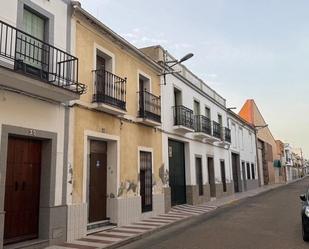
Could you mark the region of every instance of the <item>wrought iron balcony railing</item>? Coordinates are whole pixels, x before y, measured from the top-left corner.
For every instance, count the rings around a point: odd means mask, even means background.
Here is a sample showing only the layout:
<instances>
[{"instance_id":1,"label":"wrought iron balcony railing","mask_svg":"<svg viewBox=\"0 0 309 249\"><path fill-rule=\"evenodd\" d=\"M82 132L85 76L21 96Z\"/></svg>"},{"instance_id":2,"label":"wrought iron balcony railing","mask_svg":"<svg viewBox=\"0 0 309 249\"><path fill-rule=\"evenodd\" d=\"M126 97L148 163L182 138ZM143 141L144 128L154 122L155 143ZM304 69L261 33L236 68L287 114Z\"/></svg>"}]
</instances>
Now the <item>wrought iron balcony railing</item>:
<instances>
[{"instance_id":1,"label":"wrought iron balcony railing","mask_svg":"<svg viewBox=\"0 0 309 249\"><path fill-rule=\"evenodd\" d=\"M195 115L195 132L201 132L210 135L212 135L211 126L211 120L208 118L202 115Z\"/></svg>"},{"instance_id":2,"label":"wrought iron balcony railing","mask_svg":"<svg viewBox=\"0 0 309 249\"><path fill-rule=\"evenodd\" d=\"M145 90L143 91L138 92L139 100L139 117L144 118L150 119L157 122L161 123L161 98L152 94Z\"/></svg>"},{"instance_id":3,"label":"wrought iron balcony railing","mask_svg":"<svg viewBox=\"0 0 309 249\"><path fill-rule=\"evenodd\" d=\"M222 139L222 132L221 125L218 123L214 121L213 122L213 136L217 138Z\"/></svg>"},{"instance_id":4,"label":"wrought iron balcony railing","mask_svg":"<svg viewBox=\"0 0 309 249\"><path fill-rule=\"evenodd\" d=\"M78 59L70 54L43 41L38 39L33 36L6 23L0 20L0 56L2 63L9 66L12 65L15 70L29 76L35 77L47 83L81 94L85 92L86 88L84 84L79 83L78 78Z\"/></svg>"},{"instance_id":5,"label":"wrought iron balcony railing","mask_svg":"<svg viewBox=\"0 0 309 249\"><path fill-rule=\"evenodd\" d=\"M93 102L107 104L120 109L126 110L126 78L122 78L107 71L102 69L98 70L93 70L95 77L95 81L93 98Z\"/></svg>"},{"instance_id":6,"label":"wrought iron balcony railing","mask_svg":"<svg viewBox=\"0 0 309 249\"><path fill-rule=\"evenodd\" d=\"M225 141L226 141L230 143L231 143L231 130L229 128L225 127L224 134L225 132Z\"/></svg>"},{"instance_id":7,"label":"wrought iron balcony railing","mask_svg":"<svg viewBox=\"0 0 309 249\"><path fill-rule=\"evenodd\" d=\"M190 109L184 106L180 105L181 106L175 106L173 107L174 111L174 125L179 125L184 126L190 129L194 129L194 118L193 111Z\"/></svg>"}]
</instances>

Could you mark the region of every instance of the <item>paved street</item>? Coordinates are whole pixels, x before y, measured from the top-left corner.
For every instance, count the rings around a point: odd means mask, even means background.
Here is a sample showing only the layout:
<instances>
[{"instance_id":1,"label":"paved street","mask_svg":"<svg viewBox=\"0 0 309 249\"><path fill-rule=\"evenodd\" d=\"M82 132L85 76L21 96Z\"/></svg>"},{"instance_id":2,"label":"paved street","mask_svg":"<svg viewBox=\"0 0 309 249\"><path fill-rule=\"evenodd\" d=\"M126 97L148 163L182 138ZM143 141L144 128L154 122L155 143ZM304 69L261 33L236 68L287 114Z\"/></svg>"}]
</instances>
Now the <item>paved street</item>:
<instances>
[{"instance_id":1,"label":"paved street","mask_svg":"<svg viewBox=\"0 0 309 249\"><path fill-rule=\"evenodd\" d=\"M220 208L210 214L195 217L186 222L166 230L156 233L149 237L126 246L121 249L163 249L167 248L180 249L259 249L294 249L309 248L309 244L302 241L301 235L300 204L299 194L303 193L309 184L309 177L301 181L278 188L254 197L248 198L244 200L232 203L225 207Z\"/></svg>"}]
</instances>

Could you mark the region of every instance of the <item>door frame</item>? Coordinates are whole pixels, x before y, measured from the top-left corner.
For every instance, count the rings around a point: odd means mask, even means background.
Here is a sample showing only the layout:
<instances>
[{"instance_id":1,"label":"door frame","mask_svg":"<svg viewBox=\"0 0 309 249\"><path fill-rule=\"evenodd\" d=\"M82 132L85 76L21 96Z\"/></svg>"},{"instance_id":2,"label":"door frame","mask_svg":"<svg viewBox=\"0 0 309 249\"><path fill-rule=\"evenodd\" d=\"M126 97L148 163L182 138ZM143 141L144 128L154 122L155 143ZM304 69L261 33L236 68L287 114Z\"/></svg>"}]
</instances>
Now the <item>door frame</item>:
<instances>
[{"instance_id":1,"label":"door frame","mask_svg":"<svg viewBox=\"0 0 309 249\"><path fill-rule=\"evenodd\" d=\"M108 149L107 158L107 163L108 167L107 174L107 195L114 194L115 197L117 197L118 190L120 186L120 137L118 136L108 134L89 130L84 130L84 160L83 175L86 177L83 177L83 190L82 199L83 203L89 203L89 191L90 169L90 141L94 140L107 142L107 151ZM107 198L107 202L106 215L111 218L111 211L109 207L110 199L112 198ZM88 212L89 206L87 205L86 215L87 223L86 225L88 226Z\"/></svg>"},{"instance_id":2,"label":"door frame","mask_svg":"<svg viewBox=\"0 0 309 249\"><path fill-rule=\"evenodd\" d=\"M107 194L108 196L107 187L108 184L107 179L107 174L108 170L107 167L108 163L107 162L108 146L108 142L104 140L93 139L89 139L89 152L88 150L89 156L89 160L87 176L88 181L87 182L87 204L88 202L87 209L87 224L89 225L99 223L104 221L104 219L102 220L91 222L89 222L89 215L90 211L89 207L90 207L89 203L90 195L89 190L90 180L91 162L91 142L95 141L100 142L105 142L106 144L106 184L106 193L105 212L106 219L108 218L107 213L108 204L107 203Z\"/></svg>"},{"instance_id":3,"label":"door frame","mask_svg":"<svg viewBox=\"0 0 309 249\"><path fill-rule=\"evenodd\" d=\"M216 180L215 163L214 156L212 155L206 155L207 172L207 177L210 190L210 197L212 198L216 198L217 194L216 185ZM213 185L214 189L214 196L211 196L211 184L209 180L210 180L209 168L208 159L212 159L213 169L214 187Z\"/></svg>"},{"instance_id":4,"label":"door frame","mask_svg":"<svg viewBox=\"0 0 309 249\"><path fill-rule=\"evenodd\" d=\"M231 154L232 174L234 186L234 191L235 193L239 192L243 192L242 191L241 177L240 170L241 165L240 158L240 154L236 153L232 151ZM236 191L235 181L234 176L234 170L236 170L237 180L237 190L239 191ZM237 156L236 157L236 166L234 169L233 164L233 155Z\"/></svg>"},{"instance_id":5,"label":"door frame","mask_svg":"<svg viewBox=\"0 0 309 249\"><path fill-rule=\"evenodd\" d=\"M50 222L51 217L61 217L63 227L66 231L66 211L63 206L59 206L59 212L55 212L55 199L56 176L57 154L57 133L42 130L38 130L31 128L27 128L8 125L2 125L1 136L0 154L4 156L0 156L0 174L5 177L0 178L0 185L5 186L6 176L8 142L9 136L13 136L26 138L40 140L42 141L41 177L39 216L39 239L48 239L50 238L49 234L53 228ZM4 211L5 187L0 189L0 242L1 244L3 240L4 224L5 211ZM63 177L62 184L67 184Z\"/></svg>"}]
</instances>

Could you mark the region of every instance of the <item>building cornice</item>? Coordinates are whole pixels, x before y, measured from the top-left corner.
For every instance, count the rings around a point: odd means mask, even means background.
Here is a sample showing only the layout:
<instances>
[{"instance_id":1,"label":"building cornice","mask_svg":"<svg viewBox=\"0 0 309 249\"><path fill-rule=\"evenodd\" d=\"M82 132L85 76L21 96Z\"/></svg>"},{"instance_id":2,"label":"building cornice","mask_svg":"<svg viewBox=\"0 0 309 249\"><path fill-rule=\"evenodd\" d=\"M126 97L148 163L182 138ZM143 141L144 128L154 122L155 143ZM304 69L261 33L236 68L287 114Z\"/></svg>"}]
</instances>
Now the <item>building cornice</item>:
<instances>
[{"instance_id":1,"label":"building cornice","mask_svg":"<svg viewBox=\"0 0 309 249\"><path fill-rule=\"evenodd\" d=\"M245 120L237 114L234 112L228 109L227 110L228 115L230 115L235 119L240 122L244 125L251 129L251 130L255 132L255 128L254 125L251 124Z\"/></svg>"},{"instance_id":2,"label":"building cornice","mask_svg":"<svg viewBox=\"0 0 309 249\"><path fill-rule=\"evenodd\" d=\"M89 24L93 26L95 28L119 43L122 47L123 48L125 48L136 56L159 73L161 73L163 69L160 65L147 56L137 48L122 37L105 25L104 24L81 7L79 3L73 0L72 4L73 10L74 8L73 16L75 16L79 14L87 20Z\"/></svg>"}]
</instances>

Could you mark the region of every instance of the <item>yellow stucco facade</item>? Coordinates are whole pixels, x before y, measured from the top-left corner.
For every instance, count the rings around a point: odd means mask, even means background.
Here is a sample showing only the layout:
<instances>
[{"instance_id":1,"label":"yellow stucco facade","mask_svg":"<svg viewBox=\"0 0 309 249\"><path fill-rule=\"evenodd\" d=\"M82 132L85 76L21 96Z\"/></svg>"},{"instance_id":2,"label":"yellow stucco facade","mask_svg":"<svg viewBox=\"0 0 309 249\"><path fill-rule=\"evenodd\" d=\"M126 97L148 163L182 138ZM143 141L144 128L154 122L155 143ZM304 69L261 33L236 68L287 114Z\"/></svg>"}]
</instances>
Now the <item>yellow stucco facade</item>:
<instances>
[{"instance_id":1,"label":"yellow stucco facade","mask_svg":"<svg viewBox=\"0 0 309 249\"><path fill-rule=\"evenodd\" d=\"M130 181L138 184L139 178L138 163L138 148L143 147L152 149L153 171L153 182L159 186L161 181L159 175L159 170L162 165L162 143L161 132L154 127L149 126L137 120L138 110L138 94L139 72L142 72L150 78L151 86L151 91L155 96L160 96L160 85L159 68L157 68L145 59L121 42L107 34L102 28L92 24L83 17L82 14L75 14L76 24L76 55L79 59L79 80L87 85L87 93L82 96L80 101L73 106L74 118L74 161L73 180L72 203L80 203L83 199L83 191L86 177L84 167L86 167L84 158L87 151L85 151L85 131L90 131L119 137L119 173L119 179L117 183L118 193L112 193L119 196L119 186L126 181ZM96 110L91 107L94 90L94 73L92 72L95 68L96 53L97 49L107 51L111 55L113 64L112 73L122 78L127 78L126 89L126 112L123 117ZM138 195L138 192L132 195Z\"/></svg>"}]
</instances>

